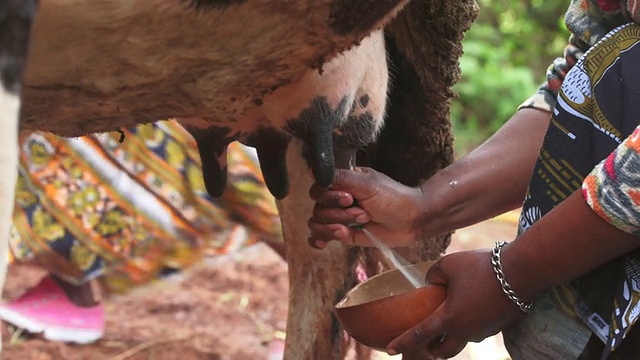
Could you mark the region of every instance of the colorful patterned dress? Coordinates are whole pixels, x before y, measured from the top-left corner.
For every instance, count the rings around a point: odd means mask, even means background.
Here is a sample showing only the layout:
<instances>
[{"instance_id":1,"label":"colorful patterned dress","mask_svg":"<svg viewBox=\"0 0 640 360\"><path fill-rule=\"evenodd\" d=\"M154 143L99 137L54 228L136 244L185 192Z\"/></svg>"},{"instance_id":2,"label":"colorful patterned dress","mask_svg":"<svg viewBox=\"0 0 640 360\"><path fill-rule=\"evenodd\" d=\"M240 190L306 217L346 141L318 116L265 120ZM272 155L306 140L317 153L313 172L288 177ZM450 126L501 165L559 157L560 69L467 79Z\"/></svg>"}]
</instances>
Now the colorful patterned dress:
<instances>
[{"instance_id":1,"label":"colorful patterned dress","mask_svg":"<svg viewBox=\"0 0 640 360\"><path fill-rule=\"evenodd\" d=\"M281 231L275 201L266 188L254 152L238 143L230 144L228 189L221 199L213 199L207 193L203 183L199 156L195 141L175 120L137 126L124 132L124 142L118 132L97 134L73 139L42 133L21 134L19 173L10 246L13 261L34 263L74 284L80 284L99 276L112 292L123 292L133 286L147 283L159 277L168 270L182 269L198 261L205 255L223 254L262 239L280 241ZM236 226L245 226L248 236L233 236Z\"/></svg>"},{"instance_id":2,"label":"colorful patterned dress","mask_svg":"<svg viewBox=\"0 0 640 360\"><path fill-rule=\"evenodd\" d=\"M538 157L521 213L519 233L522 233L575 191L581 190L592 209L606 221L624 231L640 235L640 148L638 137L640 116L640 24L625 24L606 35L580 58L563 79L550 124ZM598 268L570 283L550 289L536 298L530 314L504 332L505 343L513 359L583 359L593 333L603 345L602 359L606 359L618 348L640 316L640 250L635 250ZM637 349L633 356L638 357Z\"/></svg>"}]
</instances>

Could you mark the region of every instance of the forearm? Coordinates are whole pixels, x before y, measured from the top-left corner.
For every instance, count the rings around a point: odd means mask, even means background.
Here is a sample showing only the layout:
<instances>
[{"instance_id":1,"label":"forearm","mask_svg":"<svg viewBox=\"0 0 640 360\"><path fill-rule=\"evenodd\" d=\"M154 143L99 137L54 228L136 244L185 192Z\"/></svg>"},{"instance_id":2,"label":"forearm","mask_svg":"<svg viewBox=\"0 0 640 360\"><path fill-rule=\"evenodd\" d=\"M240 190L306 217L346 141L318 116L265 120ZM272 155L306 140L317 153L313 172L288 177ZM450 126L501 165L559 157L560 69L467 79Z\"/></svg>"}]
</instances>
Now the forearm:
<instances>
[{"instance_id":1,"label":"forearm","mask_svg":"<svg viewBox=\"0 0 640 360\"><path fill-rule=\"evenodd\" d=\"M550 113L533 109L522 109L515 114L496 134L479 147L462 159L449 166L426 181L421 186L424 196L425 209L419 222L423 236L429 236L467 226L519 207L522 203L536 159L550 120Z\"/></svg>"},{"instance_id":2,"label":"forearm","mask_svg":"<svg viewBox=\"0 0 640 360\"><path fill-rule=\"evenodd\" d=\"M571 281L612 260L640 246L640 238L620 230L605 221L592 210L585 201L580 190L576 192L543 217L517 239L503 249L502 256L503 268L508 281L516 293L525 299L530 299L540 292L550 287Z\"/></svg>"}]
</instances>

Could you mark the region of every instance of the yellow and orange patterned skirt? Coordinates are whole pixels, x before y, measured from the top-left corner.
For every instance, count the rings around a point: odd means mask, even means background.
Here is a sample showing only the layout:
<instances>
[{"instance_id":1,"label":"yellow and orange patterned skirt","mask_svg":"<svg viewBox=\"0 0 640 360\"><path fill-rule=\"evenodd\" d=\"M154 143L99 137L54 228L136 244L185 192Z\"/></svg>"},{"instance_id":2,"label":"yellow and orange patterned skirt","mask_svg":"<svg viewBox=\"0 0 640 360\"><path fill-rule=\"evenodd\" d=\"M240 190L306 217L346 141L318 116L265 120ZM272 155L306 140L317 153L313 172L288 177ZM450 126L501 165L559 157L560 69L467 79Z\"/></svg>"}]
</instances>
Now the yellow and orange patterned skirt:
<instances>
[{"instance_id":1,"label":"yellow and orange patterned skirt","mask_svg":"<svg viewBox=\"0 0 640 360\"><path fill-rule=\"evenodd\" d=\"M250 149L236 143L230 144L228 188L221 199L213 199L207 194L202 178L200 160L196 145L191 136L174 120L138 126L125 132L125 139L121 144L119 132L97 134L78 138L65 138L46 133L29 133L21 136L19 174L10 244L12 261L32 263L75 284L80 284L99 276L112 292L123 292L134 286L141 285L159 278L166 269L182 269L197 262L205 255L223 254L263 238L278 241L281 237L281 228L274 200L266 188L255 156ZM244 226L248 235L240 238L230 235L236 226Z\"/></svg>"}]
</instances>

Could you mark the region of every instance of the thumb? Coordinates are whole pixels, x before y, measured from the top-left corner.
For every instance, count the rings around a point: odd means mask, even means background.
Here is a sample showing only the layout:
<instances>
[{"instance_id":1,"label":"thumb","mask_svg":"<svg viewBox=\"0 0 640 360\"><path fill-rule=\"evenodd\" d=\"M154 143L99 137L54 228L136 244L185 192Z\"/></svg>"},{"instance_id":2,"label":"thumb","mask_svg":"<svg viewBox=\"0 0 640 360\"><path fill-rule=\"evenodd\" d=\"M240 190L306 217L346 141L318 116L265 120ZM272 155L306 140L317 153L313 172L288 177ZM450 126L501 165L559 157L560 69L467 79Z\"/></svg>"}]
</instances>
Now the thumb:
<instances>
[{"instance_id":1,"label":"thumb","mask_svg":"<svg viewBox=\"0 0 640 360\"><path fill-rule=\"evenodd\" d=\"M415 353L432 345L437 341L446 333L445 328L445 321L446 317L445 313L444 306L440 305L430 316L392 341L387 346L387 352L391 355L402 353Z\"/></svg>"},{"instance_id":2,"label":"thumb","mask_svg":"<svg viewBox=\"0 0 640 360\"><path fill-rule=\"evenodd\" d=\"M431 266L428 270L425 276L425 282L428 284L435 284L442 285L446 286L447 284L445 273L442 267L442 263L443 257Z\"/></svg>"},{"instance_id":3,"label":"thumb","mask_svg":"<svg viewBox=\"0 0 640 360\"><path fill-rule=\"evenodd\" d=\"M361 200L369 198L375 195L376 180L378 172L369 168L357 168L356 170L340 169L336 169L334 177L331 186L331 190L341 190L351 194L355 198Z\"/></svg>"}]
</instances>

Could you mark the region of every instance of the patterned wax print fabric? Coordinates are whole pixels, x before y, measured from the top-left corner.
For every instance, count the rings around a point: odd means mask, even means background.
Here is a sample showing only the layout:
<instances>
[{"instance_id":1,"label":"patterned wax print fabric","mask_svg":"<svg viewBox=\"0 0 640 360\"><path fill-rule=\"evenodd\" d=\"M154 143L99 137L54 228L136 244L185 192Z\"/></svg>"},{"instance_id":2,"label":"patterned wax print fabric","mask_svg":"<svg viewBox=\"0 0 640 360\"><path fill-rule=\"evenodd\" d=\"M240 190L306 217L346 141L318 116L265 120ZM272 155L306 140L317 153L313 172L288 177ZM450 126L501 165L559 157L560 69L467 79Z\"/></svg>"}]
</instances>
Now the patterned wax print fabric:
<instances>
[{"instance_id":1,"label":"patterned wax print fabric","mask_svg":"<svg viewBox=\"0 0 640 360\"><path fill-rule=\"evenodd\" d=\"M254 242L260 238L281 239L280 226L275 201L266 188L254 153L237 143L231 144L229 151L229 186L221 199L212 199L205 190L197 147L190 134L173 120L138 126L124 132L124 141L118 132L97 134L78 138L65 138L46 133L21 134L19 174L10 243L12 260L20 262L27 261L61 277L73 284L80 284L99 276L112 292L123 292L134 286L147 283L157 278L166 270L182 269L196 262L205 255L222 254ZM233 227L246 226L248 237L231 236Z\"/></svg>"},{"instance_id":2,"label":"patterned wax print fabric","mask_svg":"<svg viewBox=\"0 0 640 360\"><path fill-rule=\"evenodd\" d=\"M556 58L547 70L546 80L540 87L537 92L523 103L519 108L535 108L551 112L555 104L558 92L567 73L591 46L598 42L606 33L619 26L631 22L640 23L640 0L572 0L565 16L565 24L572 34L564 51L563 57Z\"/></svg>"},{"instance_id":3,"label":"patterned wax print fabric","mask_svg":"<svg viewBox=\"0 0 640 360\"><path fill-rule=\"evenodd\" d=\"M523 206L520 220L519 233L523 232L567 197L585 185L585 194L596 212L602 214L604 219L626 231L640 234L640 215L637 204L640 181L637 176L640 165L634 132L640 122L640 25L630 24L618 28L608 34L582 57L571 70L564 81L540 152ZM637 320L640 309L640 251L634 251L595 270L572 283L557 287L536 298L531 313L505 332L505 342L514 359L578 359L593 332L606 345L602 358L606 358L621 342ZM613 186L621 186L614 201L603 196ZM612 171L621 184L616 185L602 176L611 176Z\"/></svg>"}]
</instances>

